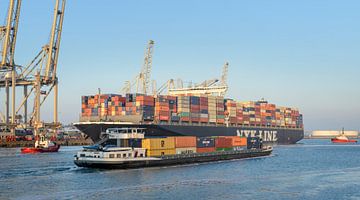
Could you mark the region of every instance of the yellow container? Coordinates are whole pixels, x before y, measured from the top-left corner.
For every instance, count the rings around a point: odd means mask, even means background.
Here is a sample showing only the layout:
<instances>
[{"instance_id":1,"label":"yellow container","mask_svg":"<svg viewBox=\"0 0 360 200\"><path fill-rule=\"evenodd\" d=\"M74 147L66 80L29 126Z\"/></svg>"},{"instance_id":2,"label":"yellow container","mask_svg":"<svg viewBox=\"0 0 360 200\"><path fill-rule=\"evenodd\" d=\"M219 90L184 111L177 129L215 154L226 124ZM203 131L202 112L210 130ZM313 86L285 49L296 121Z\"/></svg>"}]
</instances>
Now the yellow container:
<instances>
[{"instance_id":1,"label":"yellow container","mask_svg":"<svg viewBox=\"0 0 360 200\"><path fill-rule=\"evenodd\" d=\"M147 156L150 157L166 155L172 155L176 154L176 153L175 149L155 149L153 150L147 150Z\"/></svg>"},{"instance_id":2,"label":"yellow container","mask_svg":"<svg viewBox=\"0 0 360 200\"><path fill-rule=\"evenodd\" d=\"M175 141L173 137L168 137L170 138L151 138L143 139L142 142L142 148L146 148L148 150L155 150L170 149L174 149L175 147Z\"/></svg>"}]
</instances>

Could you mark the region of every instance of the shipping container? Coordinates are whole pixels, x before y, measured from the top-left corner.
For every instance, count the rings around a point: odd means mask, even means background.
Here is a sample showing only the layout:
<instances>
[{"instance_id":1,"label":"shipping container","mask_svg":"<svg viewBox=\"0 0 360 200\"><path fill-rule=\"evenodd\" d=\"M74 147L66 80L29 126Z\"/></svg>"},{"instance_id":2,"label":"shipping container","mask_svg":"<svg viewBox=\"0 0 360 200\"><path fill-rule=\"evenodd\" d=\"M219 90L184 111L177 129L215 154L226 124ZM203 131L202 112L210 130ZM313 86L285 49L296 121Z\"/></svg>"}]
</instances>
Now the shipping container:
<instances>
[{"instance_id":1,"label":"shipping container","mask_svg":"<svg viewBox=\"0 0 360 200\"><path fill-rule=\"evenodd\" d=\"M197 148L195 147L185 147L183 148L176 148L176 154L189 154L196 153Z\"/></svg>"},{"instance_id":2,"label":"shipping container","mask_svg":"<svg viewBox=\"0 0 360 200\"><path fill-rule=\"evenodd\" d=\"M198 153L202 153L215 152L216 150L216 148L214 147L203 147L201 148L197 148L196 151Z\"/></svg>"},{"instance_id":3,"label":"shipping container","mask_svg":"<svg viewBox=\"0 0 360 200\"><path fill-rule=\"evenodd\" d=\"M172 155L176 154L176 153L175 149L160 149L148 150L147 148L146 152L148 157L158 157L166 155Z\"/></svg>"},{"instance_id":4,"label":"shipping container","mask_svg":"<svg viewBox=\"0 0 360 200\"><path fill-rule=\"evenodd\" d=\"M142 148L145 148L149 150L169 149L174 149L175 147L175 142L174 137L170 137L168 138L147 138L142 140Z\"/></svg>"},{"instance_id":5,"label":"shipping container","mask_svg":"<svg viewBox=\"0 0 360 200\"><path fill-rule=\"evenodd\" d=\"M194 136L180 136L178 137L174 137L175 143L175 147L177 148L192 147L196 147L196 137Z\"/></svg>"},{"instance_id":6,"label":"shipping container","mask_svg":"<svg viewBox=\"0 0 360 200\"><path fill-rule=\"evenodd\" d=\"M215 147L218 148L228 148L232 147L232 138L221 137L217 137L215 140Z\"/></svg>"},{"instance_id":7,"label":"shipping container","mask_svg":"<svg viewBox=\"0 0 360 200\"><path fill-rule=\"evenodd\" d=\"M209 137L198 137L197 140L196 146L199 148L210 147L215 147L215 138Z\"/></svg>"}]
</instances>

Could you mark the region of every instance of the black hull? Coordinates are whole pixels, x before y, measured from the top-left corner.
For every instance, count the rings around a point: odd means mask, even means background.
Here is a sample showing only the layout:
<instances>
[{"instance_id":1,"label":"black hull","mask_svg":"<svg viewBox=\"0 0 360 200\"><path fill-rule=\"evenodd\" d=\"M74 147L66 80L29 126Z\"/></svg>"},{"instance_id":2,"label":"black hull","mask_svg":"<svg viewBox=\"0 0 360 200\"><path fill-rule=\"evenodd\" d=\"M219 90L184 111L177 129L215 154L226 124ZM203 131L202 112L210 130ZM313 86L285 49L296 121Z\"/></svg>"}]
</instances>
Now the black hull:
<instances>
[{"instance_id":1,"label":"black hull","mask_svg":"<svg viewBox=\"0 0 360 200\"><path fill-rule=\"evenodd\" d=\"M125 124L106 122L98 122L94 123L91 122L87 123L75 123L74 125L81 131L88 136L95 142L99 141L101 132L105 132L109 128L133 127L142 128L146 128L145 136L195 136L199 137L214 136L234 136L238 135L247 137L248 135L255 136L260 136L263 140L264 143L282 144L294 144L304 138L304 130L302 129L279 128L267 127L251 127L233 126L229 127L223 126L213 126L205 125L207 126L193 125L180 125L158 124Z\"/></svg>"},{"instance_id":2,"label":"black hull","mask_svg":"<svg viewBox=\"0 0 360 200\"><path fill-rule=\"evenodd\" d=\"M206 153L189 155L167 156L160 160L135 161L124 162L118 163L115 162L111 163L94 163L80 160L75 157L74 163L79 167L95 168L106 169L127 169L136 168L155 167L179 165L210 162L228 160L249 158L253 158L258 157L267 156L271 154L272 150L247 150L243 151L222 152Z\"/></svg>"}]
</instances>

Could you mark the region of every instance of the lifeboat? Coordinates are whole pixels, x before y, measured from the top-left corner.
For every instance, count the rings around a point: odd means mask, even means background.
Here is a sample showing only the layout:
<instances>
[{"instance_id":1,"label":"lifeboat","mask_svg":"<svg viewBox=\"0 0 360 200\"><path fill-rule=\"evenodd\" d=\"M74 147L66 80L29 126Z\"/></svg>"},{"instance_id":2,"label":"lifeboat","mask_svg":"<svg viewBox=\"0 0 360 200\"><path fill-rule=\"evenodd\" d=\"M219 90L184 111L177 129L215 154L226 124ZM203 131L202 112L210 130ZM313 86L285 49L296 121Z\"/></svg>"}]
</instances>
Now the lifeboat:
<instances>
[{"instance_id":1,"label":"lifeboat","mask_svg":"<svg viewBox=\"0 0 360 200\"><path fill-rule=\"evenodd\" d=\"M332 142L335 143L357 143L357 140L350 139L345 136L345 135L343 130L342 134L336 137L331 139Z\"/></svg>"}]
</instances>

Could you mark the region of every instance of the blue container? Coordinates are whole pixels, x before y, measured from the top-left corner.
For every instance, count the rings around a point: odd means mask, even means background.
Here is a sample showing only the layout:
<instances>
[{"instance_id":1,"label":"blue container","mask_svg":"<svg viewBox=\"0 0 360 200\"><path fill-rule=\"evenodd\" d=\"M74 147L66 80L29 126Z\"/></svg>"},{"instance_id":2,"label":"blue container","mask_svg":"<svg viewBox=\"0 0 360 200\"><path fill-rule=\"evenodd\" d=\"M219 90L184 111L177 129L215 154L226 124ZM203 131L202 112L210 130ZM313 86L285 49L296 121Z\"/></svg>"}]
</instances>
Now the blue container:
<instances>
[{"instance_id":1,"label":"blue container","mask_svg":"<svg viewBox=\"0 0 360 200\"><path fill-rule=\"evenodd\" d=\"M200 98L195 96L191 96L190 99L190 104L195 105L200 105Z\"/></svg>"},{"instance_id":2,"label":"blue container","mask_svg":"<svg viewBox=\"0 0 360 200\"><path fill-rule=\"evenodd\" d=\"M177 122L180 121L180 117L178 116L171 116L171 121Z\"/></svg>"},{"instance_id":3,"label":"blue container","mask_svg":"<svg viewBox=\"0 0 360 200\"><path fill-rule=\"evenodd\" d=\"M197 140L197 146L198 148L211 147L215 147L215 138L209 137L198 137Z\"/></svg>"},{"instance_id":4,"label":"blue container","mask_svg":"<svg viewBox=\"0 0 360 200\"><path fill-rule=\"evenodd\" d=\"M201 110L200 113L203 114L208 114L208 110Z\"/></svg>"}]
</instances>

